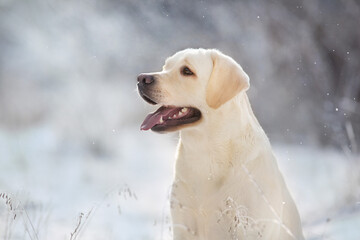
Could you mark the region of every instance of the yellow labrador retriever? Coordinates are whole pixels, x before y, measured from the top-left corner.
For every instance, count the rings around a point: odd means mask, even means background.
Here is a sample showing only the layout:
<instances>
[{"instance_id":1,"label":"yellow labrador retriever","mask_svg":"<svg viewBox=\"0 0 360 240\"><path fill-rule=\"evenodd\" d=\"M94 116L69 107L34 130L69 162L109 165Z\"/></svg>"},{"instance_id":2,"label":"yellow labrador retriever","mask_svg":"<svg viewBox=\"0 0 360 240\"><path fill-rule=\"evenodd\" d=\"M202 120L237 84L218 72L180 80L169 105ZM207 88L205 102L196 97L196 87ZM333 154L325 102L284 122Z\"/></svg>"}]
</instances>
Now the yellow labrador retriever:
<instances>
[{"instance_id":1,"label":"yellow labrador retriever","mask_svg":"<svg viewBox=\"0 0 360 240\"><path fill-rule=\"evenodd\" d=\"M139 93L144 100L151 104L161 105L158 110L148 115L141 126L142 130L151 130L158 132L181 131L176 157L175 176L170 200L174 240L228 240L232 239L297 240L304 239L299 215L296 207L279 170L268 139L252 111L246 92L250 85L248 76L238 64L231 58L214 49L185 49L168 58L161 72L139 74L137 84Z\"/></svg>"}]
</instances>

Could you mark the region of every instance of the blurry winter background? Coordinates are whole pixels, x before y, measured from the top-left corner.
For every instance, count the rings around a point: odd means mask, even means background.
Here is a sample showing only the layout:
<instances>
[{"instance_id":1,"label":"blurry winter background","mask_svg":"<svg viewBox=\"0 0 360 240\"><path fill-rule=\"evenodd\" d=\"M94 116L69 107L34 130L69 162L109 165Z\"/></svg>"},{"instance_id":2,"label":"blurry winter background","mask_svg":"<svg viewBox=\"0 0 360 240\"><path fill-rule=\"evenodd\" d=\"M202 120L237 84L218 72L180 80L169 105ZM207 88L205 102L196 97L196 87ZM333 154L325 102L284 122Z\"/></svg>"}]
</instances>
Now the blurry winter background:
<instances>
[{"instance_id":1,"label":"blurry winter background","mask_svg":"<svg viewBox=\"0 0 360 240\"><path fill-rule=\"evenodd\" d=\"M356 0L246 0L240 1L144 0L65 0L0 0L0 239L53 239L166 239L170 236L167 197L171 181L177 134L163 135L138 130L145 116L152 108L139 98L135 90L136 77L138 73L160 70L166 58L179 50L189 47L218 48L238 61L250 76L252 86L248 93L255 112L273 144L282 171L299 208L307 239L360 240L360 42L360 2Z\"/></svg>"}]
</instances>

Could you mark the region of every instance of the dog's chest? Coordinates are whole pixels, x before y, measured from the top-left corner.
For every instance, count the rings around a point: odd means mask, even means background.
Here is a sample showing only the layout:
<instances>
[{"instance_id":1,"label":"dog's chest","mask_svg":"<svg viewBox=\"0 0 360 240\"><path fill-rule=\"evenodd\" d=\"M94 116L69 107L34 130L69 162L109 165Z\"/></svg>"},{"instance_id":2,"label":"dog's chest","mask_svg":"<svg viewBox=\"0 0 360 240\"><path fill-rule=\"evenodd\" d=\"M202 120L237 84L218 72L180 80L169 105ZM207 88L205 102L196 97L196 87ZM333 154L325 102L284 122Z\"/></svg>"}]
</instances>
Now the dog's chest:
<instances>
[{"instance_id":1,"label":"dog's chest","mask_svg":"<svg viewBox=\"0 0 360 240\"><path fill-rule=\"evenodd\" d=\"M238 191L236 189L241 188L243 176L239 170L238 161L239 154L238 154L233 145L230 141L224 144L219 144L214 147L205 147L209 144L200 144L189 147L184 147L181 142L179 142L176 166L175 179L173 191L177 193L178 196L182 196L185 203L204 209L220 209L224 201L230 193Z\"/></svg>"},{"instance_id":2,"label":"dog's chest","mask_svg":"<svg viewBox=\"0 0 360 240\"><path fill-rule=\"evenodd\" d=\"M172 214L178 218L192 231L197 233L197 239L225 239L237 239L241 236L255 236L257 237L248 239L259 239L263 231L262 226L256 224L251 216L241 193L237 193L236 185L225 182L218 186L210 184L200 189L200 185L189 185L180 181L174 183L171 199L171 206ZM230 179L225 180L230 182Z\"/></svg>"},{"instance_id":3,"label":"dog's chest","mask_svg":"<svg viewBox=\"0 0 360 240\"><path fill-rule=\"evenodd\" d=\"M180 144L177 155L176 168L176 176L188 184L193 186L194 190L198 192L216 190L224 183L224 180L232 176L234 168L234 158L236 158L235 153L223 150L219 146L217 149L213 148L205 147L200 144L191 148L185 148Z\"/></svg>"}]
</instances>

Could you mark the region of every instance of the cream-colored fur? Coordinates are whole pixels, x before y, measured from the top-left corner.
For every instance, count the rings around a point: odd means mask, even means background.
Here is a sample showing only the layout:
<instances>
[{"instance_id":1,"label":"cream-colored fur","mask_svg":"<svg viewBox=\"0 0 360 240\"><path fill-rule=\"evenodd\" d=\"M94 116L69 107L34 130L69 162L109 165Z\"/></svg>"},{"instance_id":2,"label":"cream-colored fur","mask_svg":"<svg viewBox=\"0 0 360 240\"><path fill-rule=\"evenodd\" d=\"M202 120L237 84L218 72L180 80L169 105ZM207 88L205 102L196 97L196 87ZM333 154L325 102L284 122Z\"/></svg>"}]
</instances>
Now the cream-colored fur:
<instances>
[{"instance_id":1,"label":"cream-colored fur","mask_svg":"<svg viewBox=\"0 0 360 240\"><path fill-rule=\"evenodd\" d=\"M174 240L222 240L239 239L290 240L295 239L299 240L304 239L299 215L296 207L279 170L268 139L253 113L246 92L249 87L249 78L239 65L232 59L217 50L193 49L186 49L169 58L161 72L153 73L159 82L155 96L157 102L164 105L185 106L197 107L202 113L202 119L197 123L181 128L176 157L175 176L171 196L171 211L173 226ZM187 65L195 74L194 76L181 76L180 68Z\"/></svg>"}]
</instances>

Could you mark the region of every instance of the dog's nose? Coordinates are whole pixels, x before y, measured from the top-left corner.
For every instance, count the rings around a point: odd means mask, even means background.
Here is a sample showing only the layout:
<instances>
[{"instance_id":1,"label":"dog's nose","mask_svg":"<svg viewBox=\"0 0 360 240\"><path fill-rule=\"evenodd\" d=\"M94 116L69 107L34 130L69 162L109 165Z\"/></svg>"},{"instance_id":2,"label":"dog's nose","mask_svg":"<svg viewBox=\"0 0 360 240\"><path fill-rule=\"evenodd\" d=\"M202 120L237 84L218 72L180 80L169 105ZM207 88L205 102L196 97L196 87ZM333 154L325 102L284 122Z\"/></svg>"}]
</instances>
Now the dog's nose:
<instances>
[{"instance_id":1,"label":"dog's nose","mask_svg":"<svg viewBox=\"0 0 360 240\"><path fill-rule=\"evenodd\" d=\"M149 84L153 83L155 79L154 78L152 75L140 74L137 79L138 83L145 84Z\"/></svg>"}]
</instances>

